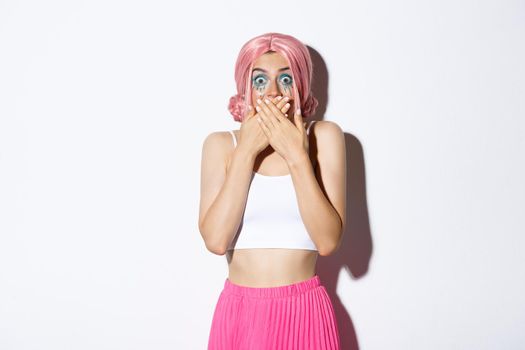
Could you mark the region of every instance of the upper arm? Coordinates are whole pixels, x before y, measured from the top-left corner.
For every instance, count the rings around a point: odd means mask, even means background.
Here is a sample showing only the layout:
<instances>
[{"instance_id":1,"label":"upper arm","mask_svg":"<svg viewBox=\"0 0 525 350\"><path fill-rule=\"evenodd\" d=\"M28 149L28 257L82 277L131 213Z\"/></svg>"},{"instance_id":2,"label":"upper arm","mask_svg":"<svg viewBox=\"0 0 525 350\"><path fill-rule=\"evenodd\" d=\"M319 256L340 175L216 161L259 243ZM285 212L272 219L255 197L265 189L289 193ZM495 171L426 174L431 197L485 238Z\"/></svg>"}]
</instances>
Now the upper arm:
<instances>
[{"instance_id":1,"label":"upper arm","mask_svg":"<svg viewBox=\"0 0 525 350\"><path fill-rule=\"evenodd\" d=\"M226 157L224 143L224 136L222 132L213 132L205 138L202 148L201 169L200 194L199 219L199 229L208 210L218 194L222 186L226 176Z\"/></svg>"},{"instance_id":2,"label":"upper arm","mask_svg":"<svg viewBox=\"0 0 525 350\"><path fill-rule=\"evenodd\" d=\"M343 227L345 227L346 221L346 149L344 133L340 127L335 122L329 121L320 121L316 123L315 134L317 142L317 159L316 176L327 198L338 213Z\"/></svg>"}]
</instances>

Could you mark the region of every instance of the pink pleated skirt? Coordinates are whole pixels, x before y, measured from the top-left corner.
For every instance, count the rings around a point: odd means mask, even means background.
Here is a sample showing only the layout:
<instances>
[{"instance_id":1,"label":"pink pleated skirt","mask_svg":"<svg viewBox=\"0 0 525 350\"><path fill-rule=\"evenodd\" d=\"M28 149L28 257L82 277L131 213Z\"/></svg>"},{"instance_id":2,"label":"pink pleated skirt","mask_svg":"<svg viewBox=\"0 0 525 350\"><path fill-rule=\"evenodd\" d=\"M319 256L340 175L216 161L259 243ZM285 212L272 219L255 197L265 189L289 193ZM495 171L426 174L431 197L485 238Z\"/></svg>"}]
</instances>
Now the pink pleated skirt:
<instances>
[{"instance_id":1,"label":"pink pleated skirt","mask_svg":"<svg viewBox=\"0 0 525 350\"><path fill-rule=\"evenodd\" d=\"M235 284L226 279L214 311L208 342L208 350L282 350L286 349L311 350L325 350L340 349L340 337L333 306L329 296L318 275L311 278L297 283L274 287L248 287Z\"/></svg>"}]
</instances>

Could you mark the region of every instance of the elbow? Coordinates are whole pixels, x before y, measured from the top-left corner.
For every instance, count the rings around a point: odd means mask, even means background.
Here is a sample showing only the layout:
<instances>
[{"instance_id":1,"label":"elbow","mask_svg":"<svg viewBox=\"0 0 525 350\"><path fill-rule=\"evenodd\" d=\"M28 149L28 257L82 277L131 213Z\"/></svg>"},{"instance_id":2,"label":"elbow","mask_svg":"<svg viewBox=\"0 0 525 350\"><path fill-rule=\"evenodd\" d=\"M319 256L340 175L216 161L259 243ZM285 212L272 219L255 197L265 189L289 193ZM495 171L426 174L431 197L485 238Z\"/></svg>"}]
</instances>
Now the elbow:
<instances>
[{"instance_id":1,"label":"elbow","mask_svg":"<svg viewBox=\"0 0 525 350\"><path fill-rule=\"evenodd\" d=\"M319 249L318 251L320 256L328 256L332 255L338 250L339 246L340 245L332 245L331 247L327 248Z\"/></svg>"},{"instance_id":2,"label":"elbow","mask_svg":"<svg viewBox=\"0 0 525 350\"><path fill-rule=\"evenodd\" d=\"M206 246L207 250L216 255L222 256L226 253L226 249L223 246L215 244L210 244L206 242Z\"/></svg>"},{"instance_id":3,"label":"elbow","mask_svg":"<svg viewBox=\"0 0 525 350\"><path fill-rule=\"evenodd\" d=\"M318 250L319 254L319 255L324 257L332 255L334 252L335 254L336 249L332 248L332 249L323 248Z\"/></svg>"},{"instance_id":4,"label":"elbow","mask_svg":"<svg viewBox=\"0 0 525 350\"><path fill-rule=\"evenodd\" d=\"M224 245L220 242L219 242L215 239L208 237L209 238L204 238L204 242L207 250L214 254L219 255L223 255L226 253L226 249Z\"/></svg>"},{"instance_id":5,"label":"elbow","mask_svg":"<svg viewBox=\"0 0 525 350\"><path fill-rule=\"evenodd\" d=\"M337 239L333 241L328 242L318 249L319 255L322 256L328 256L332 255L336 252L338 251L342 241L342 232L340 232Z\"/></svg>"},{"instance_id":6,"label":"elbow","mask_svg":"<svg viewBox=\"0 0 525 350\"><path fill-rule=\"evenodd\" d=\"M207 250L214 254L219 255L224 255L226 252L227 248L222 243L217 241L216 239L212 239L211 237L207 237L201 232L201 237L202 235Z\"/></svg>"},{"instance_id":7,"label":"elbow","mask_svg":"<svg viewBox=\"0 0 525 350\"><path fill-rule=\"evenodd\" d=\"M205 226L204 221L200 222L199 223L199 231L203 240L205 244L206 249L210 252L217 255L224 255L226 252L226 248L225 250L224 245L217 241L217 239L214 239L213 235L207 233L208 231Z\"/></svg>"}]
</instances>

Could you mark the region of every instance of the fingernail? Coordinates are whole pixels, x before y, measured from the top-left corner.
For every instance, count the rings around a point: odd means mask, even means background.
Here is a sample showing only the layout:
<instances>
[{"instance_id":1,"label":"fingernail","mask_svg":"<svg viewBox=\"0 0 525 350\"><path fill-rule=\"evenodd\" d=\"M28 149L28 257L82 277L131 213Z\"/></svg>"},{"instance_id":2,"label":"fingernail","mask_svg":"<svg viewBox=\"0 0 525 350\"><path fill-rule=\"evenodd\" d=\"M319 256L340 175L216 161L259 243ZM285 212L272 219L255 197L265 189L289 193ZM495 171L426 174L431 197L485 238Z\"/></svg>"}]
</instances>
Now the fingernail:
<instances>
[{"instance_id":1,"label":"fingernail","mask_svg":"<svg viewBox=\"0 0 525 350\"><path fill-rule=\"evenodd\" d=\"M266 104L269 104L270 101L267 99L264 100Z\"/></svg>"},{"instance_id":2,"label":"fingernail","mask_svg":"<svg viewBox=\"0 0 525 350\"><path fill-rule=\"evenodd\" d=\"M300 108L298 109L297 110L297 114L301 114L301 112Z\"/></svg>"},{"instance_id":3,"label":"fingernail","mask_svg":"<svg viewBox=\"0 0 525 350\"><path fill-rule=\"evenodd\" d=\"M262 109L258 106L256 106L256 110L259 111Z\"/></svg>"},{"instance_id":4,"label":"fingernail","mask_svg":"<svg viewBox=\"0 0 525 350\"><path fill-rule=\"evenodd\" d=\"M256 102L259 104L261 103L261 100L259 99L258 98Z\"/></svg>"}]
</instances>

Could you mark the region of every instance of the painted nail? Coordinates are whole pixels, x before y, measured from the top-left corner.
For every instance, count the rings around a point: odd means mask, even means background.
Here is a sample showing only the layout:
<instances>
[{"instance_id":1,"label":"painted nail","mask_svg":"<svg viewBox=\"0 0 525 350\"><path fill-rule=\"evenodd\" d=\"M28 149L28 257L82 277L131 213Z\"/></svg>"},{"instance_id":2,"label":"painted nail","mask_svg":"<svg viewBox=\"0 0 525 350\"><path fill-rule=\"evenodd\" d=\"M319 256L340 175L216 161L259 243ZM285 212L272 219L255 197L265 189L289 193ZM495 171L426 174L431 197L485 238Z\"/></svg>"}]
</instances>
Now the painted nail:
<instances>
[{"instance_id":1,"label":"painted nail","mask_svg":"<svg viewBox=\"0 0 525 350\"><path fill-rule=\"evenodd\" d=\"M262 109L258 106L256 106L256 110L259 111Z\"/></svg>"},{"instance_id":2,"label":"painted nail","mask_svg":"<svg viewBox=\"0 0 525 350\"><path fill-rule=\"evenodd\" d=\"M261 103L261 100L259 99L258 98L256 102L259 104Z\"/></svg>"},{"instance_id":3,"label":"painted nail","mask_svg":"<svg viewBox=\"0 0 525 350\"><path fill-rule=\"evenodd\" d=\"M289 99L289 97L287 96L283 98L285 99L283 100L288 101Z\"/></svg>"},{"instance_id":4,"label":"painted nail","mask_svg":"<svg viewBox=\"0 0 525 350\"><path fill-rule=\"evenodd\" d=\"M290 104L288 103L284 106L288 108L289 106L290 108Z\"/></svg>"},{"instance_id":5,"label":"painted nail","mask_svg":"<svg viewBox=\"0 0 525 350\"><path fill-rule=\"evenodd\" d=\"M281 100L282 98L282 96L279 96L278 95L277 100Z\"/></svg>"},{"instance_id":6,"label":"painted nail","mask_svg":"<svg viewBox=\"0 0 525 350\"><path fill-rule=\"evenodd\" d=\"M270 101L267 99L264 100L266 104L269 104Z\"/></svg>"}]
</instances>

